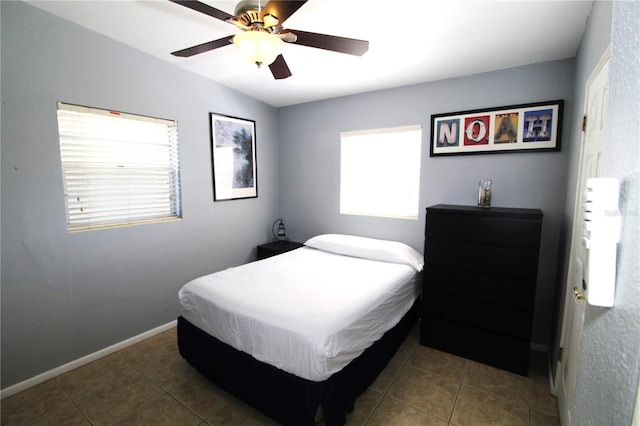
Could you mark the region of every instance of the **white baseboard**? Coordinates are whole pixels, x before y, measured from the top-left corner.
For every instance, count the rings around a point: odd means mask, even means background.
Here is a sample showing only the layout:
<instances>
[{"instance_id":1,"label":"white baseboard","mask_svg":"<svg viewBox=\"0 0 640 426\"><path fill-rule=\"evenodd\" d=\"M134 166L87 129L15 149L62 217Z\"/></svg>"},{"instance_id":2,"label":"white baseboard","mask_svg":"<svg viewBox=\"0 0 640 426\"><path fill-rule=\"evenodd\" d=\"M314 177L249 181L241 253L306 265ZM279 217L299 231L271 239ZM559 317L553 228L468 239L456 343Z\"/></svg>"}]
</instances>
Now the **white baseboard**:
<instances>
[{"instance_id":1,"label":"white baseboard","mask_svg":"<svg viewBox=\"0 0 640 426\"><path fill-rule=\"evenodd\" d=\"M548 345L541 344L539 343L531 342L530 346L531 350L538 352L548 352L549 348Z\"/></svg>"},{"instance_id":2,"label":"white baseboard","mask_svg":"<svg viewBox=\"0 0 640 426\"><path fill-rule=\"evenodd\" d=\"M0 390L0 399L10 396L53 378L106 356L139 342L177 326L177 320L158 327L88 355L58 367L16 384Z\"/></svg>"}]
</instances>

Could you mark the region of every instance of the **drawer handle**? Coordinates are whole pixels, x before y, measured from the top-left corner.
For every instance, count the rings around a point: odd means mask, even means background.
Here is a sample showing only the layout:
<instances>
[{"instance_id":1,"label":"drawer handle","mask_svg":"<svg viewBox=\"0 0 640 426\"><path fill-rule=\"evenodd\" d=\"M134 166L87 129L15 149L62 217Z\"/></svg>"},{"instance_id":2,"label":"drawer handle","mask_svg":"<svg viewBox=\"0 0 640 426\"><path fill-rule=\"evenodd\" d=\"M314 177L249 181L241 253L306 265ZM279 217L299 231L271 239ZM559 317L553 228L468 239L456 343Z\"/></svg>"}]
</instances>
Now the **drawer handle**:
<instances>
[{"instance_id":1,"label":"drawer handle","mask_svg":"<svg viewBox=\"0 0 640 426\"><path fill-rule=\"evenodd\" d=\"M574 294L575 299L580 300L585 300L585 296L579 291L577 287L575 287L573 288Z\"/></svg>"}]
</instances>

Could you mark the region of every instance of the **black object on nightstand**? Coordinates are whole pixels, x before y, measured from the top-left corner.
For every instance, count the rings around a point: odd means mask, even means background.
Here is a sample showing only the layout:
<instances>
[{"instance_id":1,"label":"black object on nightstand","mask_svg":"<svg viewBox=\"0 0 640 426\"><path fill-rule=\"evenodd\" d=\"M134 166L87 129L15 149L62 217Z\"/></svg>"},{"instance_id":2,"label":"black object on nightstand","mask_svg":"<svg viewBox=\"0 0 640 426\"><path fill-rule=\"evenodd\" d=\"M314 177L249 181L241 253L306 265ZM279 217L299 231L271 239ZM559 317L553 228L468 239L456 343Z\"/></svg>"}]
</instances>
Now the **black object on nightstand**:
<instances>
[{"instance_id":1,"label":"black object on nightstand","mask_svg":"<svg viewBox=\"0 0 640 426\"><path fill-rule=\"evenodd\" d=\"M280 254L302 247L304 244L296 242L290 241L275 241L268 243L257 246L257 254L258 260L264 259L272 256Z\"/></svg>"},{"instance_id":2,"label":"black object on nightstand","mask_svg":"<svg viewBox=\"0 0 640 426\"><path fill-rule=\"evenodd\" d=\"M420 337L421 344L526 376L528 369L542 221L543 214L539 209L485 208L465 206L438 205L427 208L426 218L425 265L423 275L423 307Z\"/></svg>"}]
</instances>

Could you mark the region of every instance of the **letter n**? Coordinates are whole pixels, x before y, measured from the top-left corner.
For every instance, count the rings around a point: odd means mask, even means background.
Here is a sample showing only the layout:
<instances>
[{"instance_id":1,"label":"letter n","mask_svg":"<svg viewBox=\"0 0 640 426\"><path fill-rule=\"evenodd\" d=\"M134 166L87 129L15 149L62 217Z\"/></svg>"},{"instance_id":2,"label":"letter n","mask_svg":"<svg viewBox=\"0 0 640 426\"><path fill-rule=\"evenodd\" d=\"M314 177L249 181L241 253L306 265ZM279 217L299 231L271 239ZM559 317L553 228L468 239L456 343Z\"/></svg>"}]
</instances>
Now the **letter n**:
<instances>
[{"instance_id":1,"label":"letter n","mask_svg":"<svg viewBox=\"0 0 640 426\"><path fill-rule=\"evenodd\" d=\"M437 146L453 146L458 145L458 139L459 119L454 119L452 120L445 120L438 122L438 135Z\"/></svg>"}]
</instances>

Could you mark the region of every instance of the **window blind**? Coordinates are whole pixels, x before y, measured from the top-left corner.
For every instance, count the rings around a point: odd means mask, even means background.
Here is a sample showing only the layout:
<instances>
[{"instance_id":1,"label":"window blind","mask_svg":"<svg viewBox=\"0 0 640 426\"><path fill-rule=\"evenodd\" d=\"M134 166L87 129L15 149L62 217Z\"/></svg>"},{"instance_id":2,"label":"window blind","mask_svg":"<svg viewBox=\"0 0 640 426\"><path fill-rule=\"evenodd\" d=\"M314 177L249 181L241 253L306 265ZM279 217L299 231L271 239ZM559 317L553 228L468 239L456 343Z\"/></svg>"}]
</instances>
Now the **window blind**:
<instances>
[{"instance_id":1,"label":"window blind","mask_svg":"<svg viewBox=\"0 0 640 426\"><path fill-rule=\"evenodd\" d=\"M68 230L73 231L174 219L181 217L179 160L177 123L173 121L67 104L58 102L58 121L61 159L66 201Z\"/></svg>"}]
</instances>

